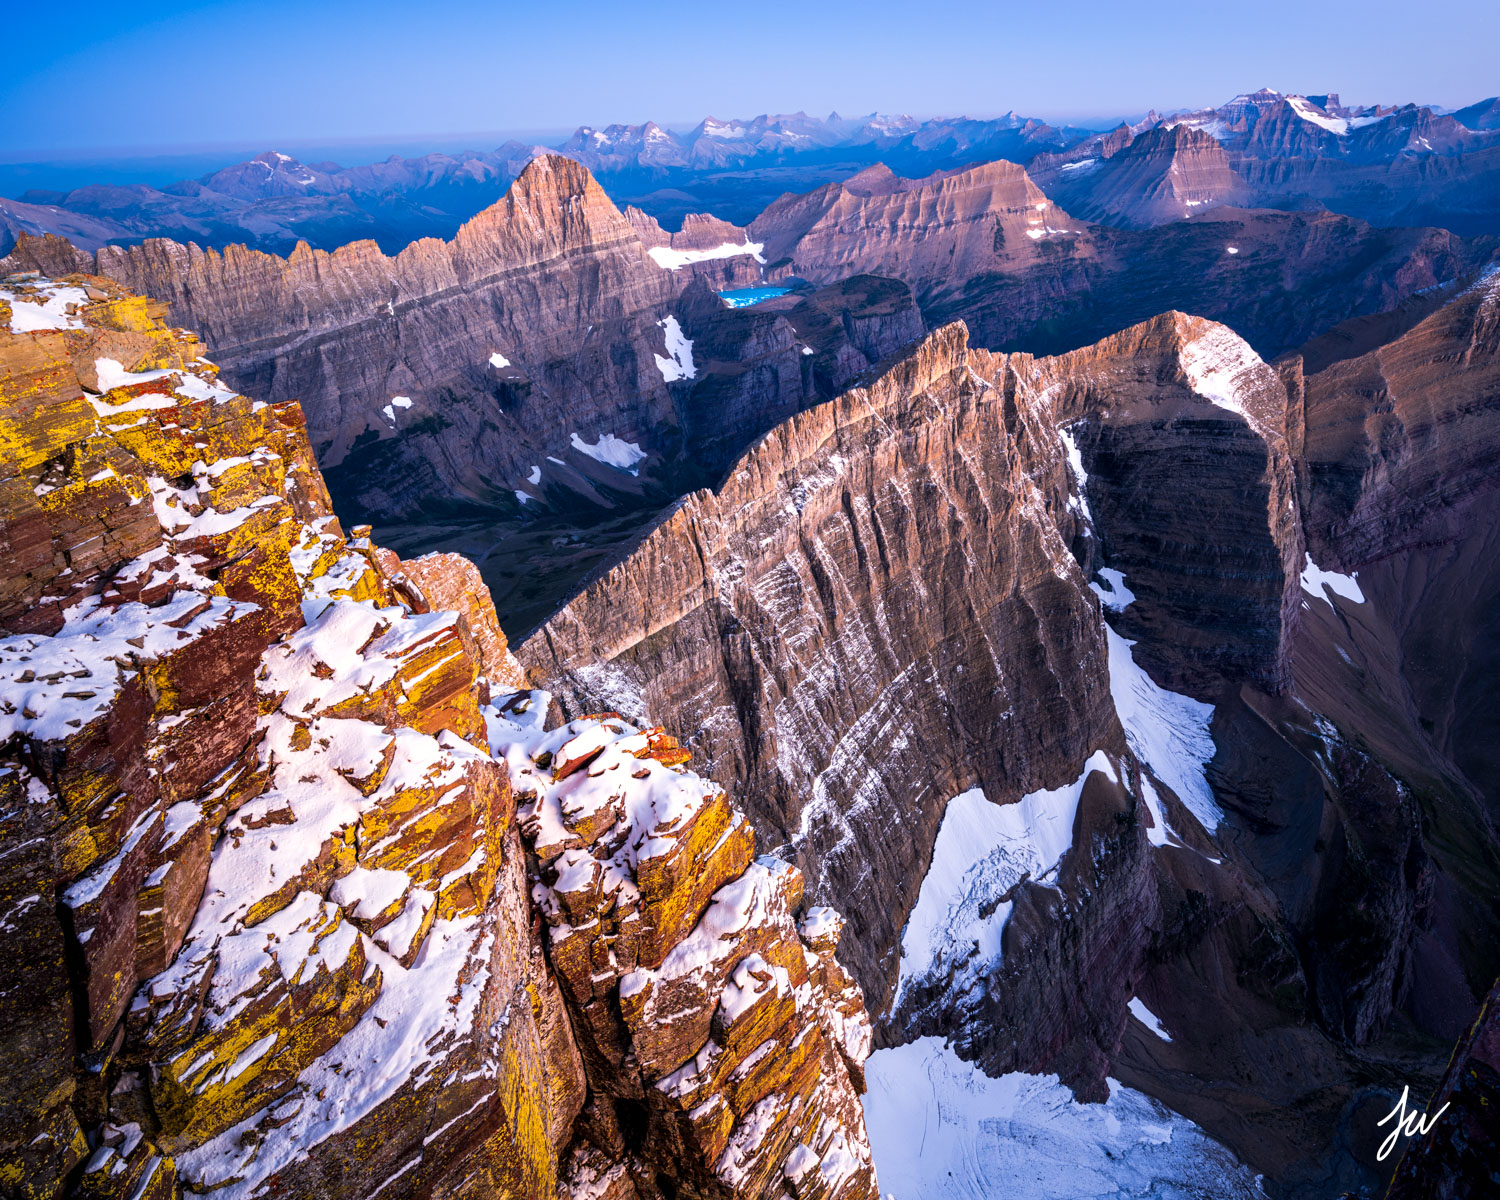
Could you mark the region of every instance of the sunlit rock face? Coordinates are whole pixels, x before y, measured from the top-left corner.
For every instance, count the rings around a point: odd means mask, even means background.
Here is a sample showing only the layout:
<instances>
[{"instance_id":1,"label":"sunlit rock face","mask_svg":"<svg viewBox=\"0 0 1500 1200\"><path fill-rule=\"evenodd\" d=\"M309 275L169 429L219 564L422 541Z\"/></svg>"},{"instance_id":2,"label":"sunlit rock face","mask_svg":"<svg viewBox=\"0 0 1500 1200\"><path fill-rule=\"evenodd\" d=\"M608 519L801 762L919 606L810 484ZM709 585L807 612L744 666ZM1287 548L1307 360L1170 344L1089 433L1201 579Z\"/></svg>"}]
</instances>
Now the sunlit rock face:
<instances>
[{"instance_id":1,"label":"sunlit rock face","mask_svg":"<svg viewBox=\"0 0 1500 1200\"><path fill-rule=\"evenodd\" d=\"M795 868L754 857L754 832L720 787L690 773L674 740L605 714L553 728L547 694L529 691L474 566L450 554L402 560L333 516L297 404L253 401L221 384L194 336L161 325L162 308L95 276L31 277L0 286L0 433L4 447L0 686L5 1022L0 1058L17 1081L0 1107L0 1181L21 1196L179 1196L586 1196L603 1179L614 1196L760 1196L788 1184L799 1197L873 1198L877 1193L858 1095L871 1034L858 989L832 958L841 922L829 909L808 910Z\"/></svg>"}]
</instances>

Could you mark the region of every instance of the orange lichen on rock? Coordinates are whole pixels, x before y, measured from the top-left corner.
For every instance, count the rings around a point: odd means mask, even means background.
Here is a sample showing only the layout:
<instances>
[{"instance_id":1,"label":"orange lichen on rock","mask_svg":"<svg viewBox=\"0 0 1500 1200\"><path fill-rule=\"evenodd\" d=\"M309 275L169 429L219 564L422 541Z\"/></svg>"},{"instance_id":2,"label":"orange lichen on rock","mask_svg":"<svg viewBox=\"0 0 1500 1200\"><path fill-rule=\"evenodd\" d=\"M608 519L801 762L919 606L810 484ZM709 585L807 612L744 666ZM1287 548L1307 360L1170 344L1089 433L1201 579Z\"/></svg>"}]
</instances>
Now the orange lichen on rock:
<instances>
[{"instance_id":1,"label":"orange lichen on rock","mask_svg":"<svg viewBox=\"0 0 1500 1200\"><path fill-rule=\"evenodd\" d=\"M687 754L661 729L638 731L608 713L545 731L546 697L527 692L476 568L452 554L406 562L335 519L296 405L253 402L221 384L193 336L161 326L162 307L96 278L7 280L0 308L0 560L0 912L7 945L0 994L26 997L8 1013L0 1060L17 1083L0 1102L0 1191L34 1197L325 1196L336 1179L340 1195L583 1195L591 1178L620 1197L665 1171L686 1195L766 1195L811 1154L840 1199L875 1195L854 1083L869 1022L826 945L799 937L797 872L753 858L753 834L722 790L680 769ZM689 1109L666 1081L700 1058L709 1064ZM645 1141L625 1138L616 1099L647 1110ZM746 889L759 898L737 926L723 915Z\"/></svg>"}]
</instances>

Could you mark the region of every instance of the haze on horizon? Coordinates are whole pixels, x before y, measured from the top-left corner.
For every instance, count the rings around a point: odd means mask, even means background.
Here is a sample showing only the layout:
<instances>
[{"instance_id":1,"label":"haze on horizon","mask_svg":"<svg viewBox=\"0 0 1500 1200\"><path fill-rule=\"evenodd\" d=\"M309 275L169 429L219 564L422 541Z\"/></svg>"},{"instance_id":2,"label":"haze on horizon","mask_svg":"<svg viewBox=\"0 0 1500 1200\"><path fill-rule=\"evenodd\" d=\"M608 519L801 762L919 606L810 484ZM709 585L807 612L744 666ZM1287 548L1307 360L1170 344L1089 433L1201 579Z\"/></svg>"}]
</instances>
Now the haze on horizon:
<instances>
[{"instance_id":1,"label":"haze on horizon","mask_svg":"<svg viewBox=\"0 0 1500 1200\"><path fill-rule=\"evenodd\" d=\"M1358 9L1269 0L1251 8L1212 5L1162 12L1100 0L1078 0L1065 9L1012 1L959 0L914 22L909 7L887 0L817 6L766 0L750 9L678 8L660 17L638 7L591 0L549 5L436 0L422 8L389 0L328 0L313 9L292 0L216 3L170 0L129 7L89 0L66 8L66 31L55 8L19 6L7 16L12 55L0 87L5 123L0 153L5 158L132 150L431 138L473 131L539 131L647 120L682 128L709 114L731 118L786 111L991 116L1011 109L1055 121L1105 122L1120 115L1218 103L1259 86L1309 93L1337 90L1347 103L1408 102L1460 107L1500 90L1493 48L1500 40L1500 7L1480 0L1437 0L1422 7L1422 31L1412 31L1412 6L1379 0Z\"/></svg>"}]
</instances>

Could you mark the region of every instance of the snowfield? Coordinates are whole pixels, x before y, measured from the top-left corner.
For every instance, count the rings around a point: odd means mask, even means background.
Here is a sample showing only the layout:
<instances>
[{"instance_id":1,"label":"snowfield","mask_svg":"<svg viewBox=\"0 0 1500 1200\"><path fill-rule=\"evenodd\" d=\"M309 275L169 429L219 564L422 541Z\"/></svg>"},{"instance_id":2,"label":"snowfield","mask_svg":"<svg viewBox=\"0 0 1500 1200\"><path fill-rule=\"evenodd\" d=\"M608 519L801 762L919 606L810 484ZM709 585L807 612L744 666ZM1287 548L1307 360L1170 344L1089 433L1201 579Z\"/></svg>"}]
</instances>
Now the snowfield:
<instances>
[{"instance_id":1,"label":"snowfield","mask_svg":"<svg viewBox=\"0 0 1500 1200\"><path fill-rule=\"evenodd\" d=\"M1210 732L1214 706L1159 687L1134 660L1130 649L1133 644L1105 625L1109 651L1110 690L1131 750L1168 785L1208 833L1214 832L1223 816L1204 775L1204 767L1216 752Z\"/></svg>"},{"instance_id":2,"label":"snowfield","mask_svg":"<svg viewBox=\"0 0 1500 1200\"><path fill-rule=\"evenodd\" d=\"M1111 1078L1107 1104L1080 1104L1055 1075L1008 1074L992 1079L939 1038L930 1036L873 1053L866 1064L868 1090L862 1102L882 1193L890 1200L1265 1200L1260 1178L1192 1122ZM1073 784L1032 793L1013 805L992 805L977 787L950 799L935 841L932 859L902 937L895 1010L913 986L928 979L943 983L952 998L984 993L987 978L1001 966L1003 931L1013 905L1002 897L1025 877L1046 886L1073 844L1073 829L1084 784L1095 770L1117 781L1116 765L1101 751L1092 753ZM1202 771L1215 749L1208 731L1214 708L1161 688L1134 662L1129 642L1107 627L1111 692L1131 749L1211 832L1222 816ZM1147 834L1154 847L1181 846L1168 824L1157 788L1142 777L1143 798L1155 822ZM1141 998L1128 1001L1129 1015L1166 1044L1173 1034ZM1104 571L1109 590L1096 586L1107 606L1118 611L1134 600L1119 571Z\"/></svg>"},{"instance_id":3,"label":"snowfield","mask_svg":"<svg viewBox=\"0 0 1500 1200\"><path fill-rule=\"evenodd\" d=\"M1259 1178L1189 1121L1174 1114L1146 1096L1111 1079L1107 1104L1079 1104L1056 1076L1013 1073L992 1080L937 1039L929 1036L899 1047L877 1051L868 1059L865 1115L882 1194L897 1200L1147 1200L1264 1200Z\"/></svg>"},{"instance_id":4,"label":"snowfield","mask_svg":"<svg viewBox=\"0 0 1500 1200\"><path fill-rule=\"evenodd\" d=\"M692 341L687 338L674 316L667 316L657 324L665 330L666 357L658 354L653 355L655 363L665 382L696 378L697 371L692 354Z\"/></svg>"},{"instance_id":5,"label":"snowfield","mask_svg":"<svg viewBox=\"0 0 1500 1200\"><path fill-rule=\"evenodd\" d=\"M954 992L967 992L975 976L986 974L998 966L1002 953L1002 934L1013 904L999 898L1027 876L1041 882L1054 870L1071 847L1077 809L1085 781L1096 770L1115 780L1115 769L1101 750L1090 757L1076 782L1059 788L1031 793L1015 804L995 805L976 787L949 800L936 840L931 863L903 935L897 1008L907 987L929 976L954 976Z\"/></svg>"},{"instance_id":6,"label":"snowfield","mask_svg":"<svg viewBox=\"0 0 1500 1200\"><path fill-rule=\"evenodd\" d=\"M658 266L668 270L676 271L689 264L748 255L763 265L765 261L762 254L764 243L752 243L747 239L743 244L725 243L713 248L697 250L679 250L666 246L651 247L647 253Z\"/></svg>"}]
</instances>

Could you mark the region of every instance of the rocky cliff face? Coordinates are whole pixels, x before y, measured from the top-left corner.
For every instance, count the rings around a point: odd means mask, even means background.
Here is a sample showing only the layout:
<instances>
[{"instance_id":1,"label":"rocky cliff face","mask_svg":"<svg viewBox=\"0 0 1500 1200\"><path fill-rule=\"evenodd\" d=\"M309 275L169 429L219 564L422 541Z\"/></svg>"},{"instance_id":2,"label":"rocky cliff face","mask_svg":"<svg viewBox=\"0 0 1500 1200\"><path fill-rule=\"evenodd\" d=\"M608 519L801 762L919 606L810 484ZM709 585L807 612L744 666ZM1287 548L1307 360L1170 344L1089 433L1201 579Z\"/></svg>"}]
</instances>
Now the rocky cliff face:
<instances>
[{"instance_id":1,"label":"rocky cliff face","mask_svg":"<svg viewBox=\"0 0 1500 1200\"><path fill-rule=\"evenodd\" d=\"M1210 133L1184 125L1151 129L1111 155L1112 145L1102 142L1095 158L1068 157L1029 164L1028 172L1049 197L1078 217L1122 228L1145 228L1198 215L1216 205L1244 205L1251 196L1243 178L1236 173L1220 143Z\"/></svg>"},{"instance_id":2,"label":"rocky cliff face","mask_svg":"<svg viewBox=\"0 0 1500 1200\"><path fill-rule=\"evenodd\" d=\"M661 362L674 360L662 325L684 280L652 261L624 218L583 169L565 158L543 157L524 171L503 200L466 224L451 242L417 241L392 259L365 241L329 253L301 247L286 259L234 246L221 253L159 240L128 249L105 248L91 269L167 302L172 318L201 330L235 386L275 400L302 399L313 442L325 466L336 466L353 452L383 453L388 470L361 494L366 511L393 517L442 495L448 506L517 507L514 492L549 454L589 478L601 464L574 446L612 438L644 445L659 459L674 412Z\"/></svg>"},{"instance_id":3,"label":"rocky cliff face","mask_svg":"<svg viewBox=\"0 0 1500 1200\"><path fill-rule=\"evenodd\" d=\"M173 317L192 322L209 341L238 384L275 400L305 396L310 432L325 461L336 464L358 438L428 417L457 422L468 409L472 435L501 442L500 433L508 383L530 382L572 413L579 432L592 435L589 419L620 394L640 392L641 408L666 402L662 378L640 344L675 295L671 276L648 259L626 221L584 170L568 160L544 156L524 171L504 200L465 225L452 242L419 241L391 259L369 243L355 243L331 254L301 249L285 260L233 247L221 255L158 241L132 250L105 249L96 269L138 291L168 301ZM382 408L408 392L413 403L382 429ZM427 402L462 383L467 407ZM579 331L595 325L594 337L580 346ZM547 447L568 441L553 428Z\"/></svg>"},{"instance_id":4,"label":"rocky cliff face","mask_svg":"<svg viewBox=\"0 0 1500 1200\"><path fill-rule=\"evenodd\" d=\"M1110 727L1105 696L1068 685L1077 675L1100 675L1106 654L1094 608L1048 510L1062 507L1067 478L1062 446L1031 409L1007 401L991 360L969 351L962 326L941 329L877 381L785 422L733 467L718 492L698 492L674 510L627 561L592 584L526 644L527 662L561 684L574 709L587 711L596 692L632 715L680 706L681 729L714 769L746 778L756 820L788 843L819 895L845 895L854 933L848 952L863 986L878 998L890 991L893 948L920 881L911 870L931 841L946 797L981 778L1007 775L1020 791L1058 781ZM1023 695L1027 706L1052 717L1034 722L1008 719Z\"/></svg>"},{"instance_id":5,"label":"rocky cliff face","mask_svg":"<svg viewBox=\"0 0 1500 1200\"><path fill-rule=\"evenodd\" d=\"M1109 566L1128 577L1134 602L1121 609L1114 626L1140 645L1136 656L1155 678L1174 690L1205 696L1229 681L1280 692L1289 680L1288 646L1300 600L1296 583L1303 561L1296 505L1296 481L1288 434L1301 420L1281 377L1232 331L1202 319L1174 313L1131 328L1083 350L1034 363L1026 381L1049 400L1054 422L1068 427L1069 447L1087 467L1087 489L1093 532L1093 566Z\"/></svg>"},{"instance_id":6,"label":"rocky cliff face","mask_svg":"<svg viewBox=\"0 0 1500 1200\"><path fill-rule=\"evenodd\" d=\"M1227 323L1267 358L1285 352L1350 316L1387 311L1420 291L1470 278L1488 262L1498 247L1493 239L1464 240L1440 229L1378 229L1328 212L1250 212L1228 207L1249 195L1222 174L1222 151L1208 147L1202 132L1182 126L1143 136L1140 150L1124 149L1086 169L1055 158L1043 165L1044 178L1078 177L1072 195L1092 194L1084 182L1095 169L1106 194L1111 179L1120 178L1120 204L1138 204L1140 190L1181 201L1194 217L1140 230L1090 223L1064 211L1020 167L1002 162L903 181L881 166L801 196L783 196L749 226L772 265L784 260L800 275L824 283L856 271L890 275L910 285L930 326L961 318L979 346L1047 353L1075 349L1171 309L1194 313ZM1225 207L1186 205L1213 193ZM1190 156L1197 162L1182 176L1172 170Z\"/></svg>"},{"instance_id":7,"label":"rocky cliff face","mask_svg":"<svg viewBox=\"0 0 1500 1200\"><path fill-rule=\"evenodd\" d=\"M206 329L226 379L248 392L303 402L312 440L336 496L403 543L432 544L445 521L459 528L452 544L478 556L494 593L527 625L550 612L587 569L587 562L554 562L557 579L518 568L533 536L544 546L559 538L601 554L681 493L710 481L755 437L922 333L923 325L906 290L896 283L843 285L809 296L808 330L799 330L788 304L755 310L729 310L713 292L775 278L746 232L703 217L671 237L637 212L645 242L583 168L567 159L546 156L529 166L502 202L476 217L449 243L422 240L391 259L367 242L329 253L301 248L287 260L233 246L222 253L162 242L87 256L58 240L23 240L9 264L47 271L97 270L167 301L172 319ZM517 553L487 553L508 539Z\"/></svg>"},{"instance_id":8,"label":"rocky cliff face","mask_svg":"<svg viewBox=\"0 0 1500 1200\"><path fill-rule=\"evenodd\" d=\"M7 280L0 299L0 436L5 440L0 678L5 1023L0 1055L14 1080L0 1107L0 1185L21 1197L330 1196L874 1197L877 1193L857 1095L871 1033L858 990L834 961L838 915L806 908L795 868L754 854L754 833L720 787L681 768L687 756L660 728L635 729L607 713L556 725L545 693L527 691L476 571L451 555L403 561L334 518L297 405L249 400L219 383L195 337L161 325L162 308L97 277Z\"/></svg>"},{"instance_id":9,"label":"rocky cliff face","mask_svg":"<svg viewBox=\"0 0 1500 1200\"><path fill-rule=\"evenodd\" d=\"M768 207L749 227L754 238L764 242L769 263L789 260L793 272L821 283L856 273L882 274L905 280L925 305L933 295L961 287L969 279L991 273L1049 269L1061 275L1057 287L1066 291L1078 261L1091 257L1092 248L1081 227L1053 205L1018 164L1000 161L912 180L900 179L886 166L871 167L849 179L800 196L785 196Z\"/></svg>"},{"instance_id":10,"label":"rocky cliff face","mask_svg":"<svg viewBox=\"0 0 1500 1200\"><path fill-rule=\"evenodd\" d=\"M1500 874L1494 829L1439 739L1411 714L1392 718L1379 698L1421 680L1386 624L1399 601L1383 570L1329 553L1313 515L1329 509L1316 463L1340 409L1371 412L1357 394L1336 402L1293 361L1269 366L1227 328L1170 313L1080 351L1046 359L973 350L960 326L944 327L872 381L783 423L730 469L721 487L685 498L617 569L599 577L521 648L520 659L555 684L568 711L614 706L642 722L669 710L709 771L742 780L748 809L804 868L815 897L851 914L844 956L879 1014L878 1043L938 1034L989 1072L1056 1070L1084 1095L1102 1096L1106 1071L1171 1103L1299 1197L1379 1182L1368 1138L1403 1073L1434 1082L1445 1044L1496 968L1486 912ZM1451 421L1485 419L1463 390L1451 393L1427 445L1447 445ZM1362 474L1358 490L1376 504L1382 477ZM1475 621L1469 600L1440 612Z\"/></svg>"},{"instance_id":11,"label":"rocky cliff face","mask_svg":"<svg viewBox=\"0 0 1500 1200\"><path fill-rule=\"evenodd\" d=\"M1500 576L1494 565L1497 493L1491 461L1497 441L1497 363L1500 359L1500 287L1492 273L1403 335L1369 354L1337 363L1307 378L1305 454L1301 470L1308 546L1314 560L1357 572L1372 608L1331 635L1345 656L1298 654L1302 691L1317 696L1324 711L1345 711L1417 787L1426 820L1450 832L1434 842L1449 875L1489 879L1494 865L1490 830L1500 819L1494 798L1500 779L1493 700ZM1448 1037L1456 1036L1467 1011L1484 990L1485 945L1497 936L1491 903L1474 904L1463 921L1452 915L1453 896L1445 894L1437 906L1458 937L1456 952L1425 975L1434 982L1432 1002ZM1440 1002L1458 974L1468 979L1451 1013Z\"/></svg>"}]
</instances>

